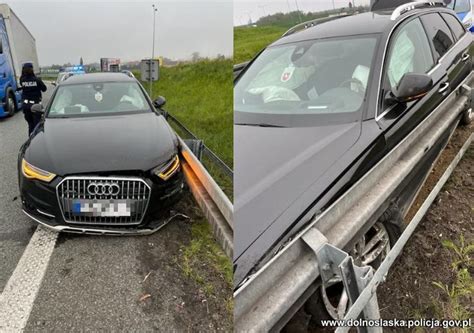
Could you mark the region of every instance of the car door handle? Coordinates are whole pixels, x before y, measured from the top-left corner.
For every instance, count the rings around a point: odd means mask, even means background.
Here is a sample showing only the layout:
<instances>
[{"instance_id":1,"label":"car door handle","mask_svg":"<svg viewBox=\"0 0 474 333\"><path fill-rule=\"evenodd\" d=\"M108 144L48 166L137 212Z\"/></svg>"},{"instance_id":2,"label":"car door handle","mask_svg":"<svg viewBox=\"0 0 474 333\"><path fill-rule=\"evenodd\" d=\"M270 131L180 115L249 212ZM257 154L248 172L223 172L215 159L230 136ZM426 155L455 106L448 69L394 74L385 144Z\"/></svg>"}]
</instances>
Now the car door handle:
<instances>
[{"instance_id":1,"label":"car door handle","mask_svg":"<svg viewBox=\"0 0 474 333\"><path fill-rule=\"evenodd\" d=\"M439 90L438 91L439 93L443 93L448 89L450 84L448 83L450 82L446 82L442 83Z\"/></svg>"},{"instance_id":2,"label":"car door handle","mask_svg":"<svg viewBox=\"0 0 474 333\"><path fill-rule=\"evenodd\" d=\"M462 61L466 61L470 58L470 54L467 53L463 55L461 59Z\"/></svg>"}]
</instances>

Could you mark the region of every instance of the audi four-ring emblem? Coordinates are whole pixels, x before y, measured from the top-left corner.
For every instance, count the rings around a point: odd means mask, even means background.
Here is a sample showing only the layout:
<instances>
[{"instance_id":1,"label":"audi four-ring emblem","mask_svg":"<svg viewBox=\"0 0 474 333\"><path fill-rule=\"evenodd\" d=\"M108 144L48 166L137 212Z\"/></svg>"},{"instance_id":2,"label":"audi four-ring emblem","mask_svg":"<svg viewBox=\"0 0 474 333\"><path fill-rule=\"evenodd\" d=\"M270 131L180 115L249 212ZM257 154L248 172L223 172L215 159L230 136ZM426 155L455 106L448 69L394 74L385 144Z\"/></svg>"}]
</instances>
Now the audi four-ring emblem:
<instances>
[{"instance_id":1,"label":"audi four-ring emblem","mask_svg":"<svg viewBox=\"0 0 474 333\"><path fill-rule=\"evenodd\" d=\"M110 183L104 183L100 182L98 183L91 183L87 186L87 190L90 195L110 195L114 196L119 194L120 192L120 188L118 184Z\"/></svg>"}]
</instances>

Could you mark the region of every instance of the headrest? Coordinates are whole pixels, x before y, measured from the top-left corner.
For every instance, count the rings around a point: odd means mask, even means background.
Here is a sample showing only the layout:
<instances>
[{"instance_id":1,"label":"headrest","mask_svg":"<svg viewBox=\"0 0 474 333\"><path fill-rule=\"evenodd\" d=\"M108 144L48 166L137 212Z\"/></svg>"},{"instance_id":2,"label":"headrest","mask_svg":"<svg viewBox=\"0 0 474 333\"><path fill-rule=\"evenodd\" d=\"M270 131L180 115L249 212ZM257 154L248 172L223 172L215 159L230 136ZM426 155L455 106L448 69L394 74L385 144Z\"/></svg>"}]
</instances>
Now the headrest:
<instances>
[{"instance_id":1,"label":"headrest","mask_svg":"<svg viewBox=\"0 0 474 333\"><path fill-rule=\"evenodd\" d=\"M362 82L365 88L367 88L368 81L370 69L368 67L361 65L357 65L352 76L352 78L358 79L358 80Z\"/></svg>"}]
</instances>

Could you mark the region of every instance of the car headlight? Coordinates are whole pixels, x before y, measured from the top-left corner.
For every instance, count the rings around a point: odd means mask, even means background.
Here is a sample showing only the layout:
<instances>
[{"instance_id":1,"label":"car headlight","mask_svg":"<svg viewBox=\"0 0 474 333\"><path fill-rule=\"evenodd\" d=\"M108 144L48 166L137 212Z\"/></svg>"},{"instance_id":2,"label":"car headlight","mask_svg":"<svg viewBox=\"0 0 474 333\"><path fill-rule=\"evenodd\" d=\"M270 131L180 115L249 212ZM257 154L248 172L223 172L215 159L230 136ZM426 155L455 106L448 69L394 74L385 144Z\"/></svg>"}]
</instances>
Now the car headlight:
<instances>
[{"instance_id":1,"label":"car headlight","mask_svg":"<svg viewBox=\"0 0 474 333\"><path fill-rule=\"evenodd\" d=\"M37 179L49 183L57 176L54 174L46 171L36 167L27 162L24 158L22 161L22 172L25 177L29 179Z\"/></svg>"},{"instance_id":2,"label":"car headlight","mask_svg":"<svg viewBox=\"0 0 474 333\"><path fill-rule=\"evenodd\" d=\"M166 181L167 180L179 170L180 165L180 161L178 155L175 155L171 160L164 165L159 167L154 170L154 174L160 178Z\"/></svg>"}]
</instances>

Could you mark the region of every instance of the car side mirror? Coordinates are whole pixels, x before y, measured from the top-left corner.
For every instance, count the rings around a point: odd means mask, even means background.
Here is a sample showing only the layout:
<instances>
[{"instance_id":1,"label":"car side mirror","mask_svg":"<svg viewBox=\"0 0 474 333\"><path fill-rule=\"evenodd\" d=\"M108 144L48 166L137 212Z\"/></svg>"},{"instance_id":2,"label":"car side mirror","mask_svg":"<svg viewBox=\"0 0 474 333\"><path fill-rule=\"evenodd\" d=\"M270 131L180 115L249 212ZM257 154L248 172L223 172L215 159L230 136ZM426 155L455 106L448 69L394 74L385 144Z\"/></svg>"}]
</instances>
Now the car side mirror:
<instances>
[{"instance_id":1,"label":"car side mirror","mask_svg":"<svg viewBox=\"0 0 474 333\"><path fill-rule=\"evenodd\" d=\"M166 99L162 96L158 96L158 98L153 101L153 104L156 108L161 109L166 103Z\"/></svg>"},{"instance_id":2,"label":"car side mirror","mask_svg":"<svg viewBox=\"0 0 474 333\"><path fill-rule=\"evenodd\" d=\"M32 112L41 113L41 114L44 113L44 109L42 104L35 104L31 106L31 110Z\"/></svg>"},{"instance_id":3,"label":"car side mirror","mask_svg":"<svg viewBox=\"0 0 474 333\"><path fill-rule=\"evenodd\" d=\"M420 99L428 93L433 87L433 83L432 79L429 75L423 74L409 73L404 74L396 88L392 89L392 95L397 102L401 102L403 103Z\"/></svg>"}]
</instances>

